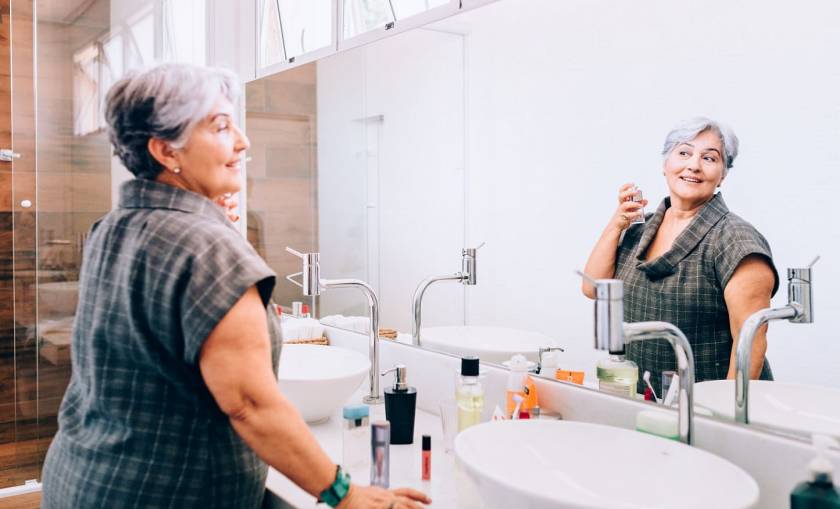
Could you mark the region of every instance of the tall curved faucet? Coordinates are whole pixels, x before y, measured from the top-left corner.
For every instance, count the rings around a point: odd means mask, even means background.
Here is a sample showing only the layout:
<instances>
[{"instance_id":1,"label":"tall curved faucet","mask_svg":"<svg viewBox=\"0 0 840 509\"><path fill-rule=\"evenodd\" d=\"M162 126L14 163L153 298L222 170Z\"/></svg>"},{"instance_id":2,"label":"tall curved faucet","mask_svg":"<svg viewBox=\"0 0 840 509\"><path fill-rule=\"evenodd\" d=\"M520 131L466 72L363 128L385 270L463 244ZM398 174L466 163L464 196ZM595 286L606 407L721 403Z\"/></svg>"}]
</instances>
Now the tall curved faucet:
<instances>
[{"instance_id":1,"label":"tall curved faucet","mask_svg":"<svg viewBox=\"0 0 840 509\"><path fill-rule=\"evenodd\" d=\"M476 251L484 245L484 241L475 248L466 248L462 249L462 271L453 274L440 276L432 276L421 281L414 292L413 305L412 343L417 346L421 346L421 339L420 335L422 311L422 299L427 288L433 283L439 281L458 281L465 285L475 285L477 281L476 276Z\"/></svg>"},{"instance_id":2,"label":"tall curved faucet","mask_svg":"<svg viewBox=\"0 0 840 509\"><path fill-rule=\"evenodd\" d=\"M623 281L615 279L594 279L578 271L577 273L586 279L594 286L596 291L595 312L595 349L606 350L613 354L624 355L626 344L635 341L662 339L667 340L674 350L676 355L679 380L678 430L680 441L689 445L693 444L694 423L693 387L695 380L693 351L686 337L679 328L672 324L658 321L627 323L623 322Z\"/></svg>"},{"instance_id":3,"label":"tall curved faucet","mask_svg":"<svg viewBox=\"0 0 840 509\"><path fill-rule=\"evenodd\" d=\"M741 327L736 352L736 368L735 415L736 421L745 424L749 423L749 409L748 405L749 389L749 372L753 342L759 328L770 321L787 319L792 323L813 323L813 308L811 278L811 268L819 260L819 256L811 262L807 268L787 268L788 286L788 305L778 308L768 308L757 311L748 318Z\"/></svg>"},{"instance_id":4,"label":"tall curved faucet","mask_svg":"<svg viewBox=\"0 0 840 509\"><path fill-rule=\"evenodd\" d=\"M369 345L370 368L369 375L369 394L363 397L363 401L368 404L378 404L383 403L384 399L379 389L379 301L374 289L366 282L355 279L338 279L330 280L320 278L320 253L301 253L287 246L286 251L302 259L303 265L303 271L286 276L285 278L302 289L304 296L319 296L322 290L333 288L356 288L362 291L366 296L370 312ZM302 276L302 282L298 282L292 278L298 275Z\"/></svg>"}]
</instances>

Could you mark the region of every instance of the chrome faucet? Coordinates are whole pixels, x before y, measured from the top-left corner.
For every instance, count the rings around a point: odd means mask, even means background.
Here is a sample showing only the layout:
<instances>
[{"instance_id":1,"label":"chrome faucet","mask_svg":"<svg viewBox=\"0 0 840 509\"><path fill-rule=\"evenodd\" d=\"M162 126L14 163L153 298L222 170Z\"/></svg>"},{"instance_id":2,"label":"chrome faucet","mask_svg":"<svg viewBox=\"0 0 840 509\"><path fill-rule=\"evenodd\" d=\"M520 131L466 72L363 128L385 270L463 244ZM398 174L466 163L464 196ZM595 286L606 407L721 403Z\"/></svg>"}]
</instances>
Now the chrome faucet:
<instances>
[{"instance_id":1,"label":"chrome faucet","mask_svg":"<svg viewBox=\"0 0 840 509\"><path fill-rule=\"evenodd\" d=\"M422 299L427 288L433 283L439 281L458 281L465 285L475 285L477 281L476 276L476 251L484 245L484 241L475 248L466 248L462 249L462 271L453 274L441 276L432 276L425 279L418 285L414 293L413 300L412 344L420 346L421 342L420 334L422 309Z\"/></svg>"},{"instance_id":2,"label":"chrome faucet","mask_svg":"<svg viewBox=\"0 0 840 509\"><path fill-rule=\"evenodd\" d=\"M287 246L286 251L302 259L303 265L303 271L286 276L287 280L302 288L303 294L310 297L320 295L321 291L333 288L356 288L362 291L367 298L370 312L369 345L370 368L369 375L369 394L363 397L364 404L379 404L385 401L379 390L379 301L373 288L366 282L355 279L320 279L320 253L301 253ZM303 281L299 282L292 278L301 275Z\"/></svg>"},{"instance_id":3,"label":"chrome faucet","mask_svg":"<svg viewBox=\"0 0 840 509\"><path fill-rule=\"evenodd\" d=\"M678 430L680 441L689 445L693 444L694 424L693 389L695 380L693 351L689 342L680 329L670 323L658 321L629 323L623 322L623 281L614 279L594 279L578 271L577 273L589 282L596 289L595 314L595 349L606 350L611 354L624 355L626 345L634 341L661 339L667 340L674 350L676 355L679 380Z\"/></svg>"},{"instance_id":4,"label":"chrome faucet","mask_svg":"<svg viewBox=\"0 0 840 509\"><path fill-rule=\"evenodd\" d=\"M759 328L770 321L787 319L792 323L813 323L813 308L811 278L811 268L821 257L817 256L806 268L787 268L788 286L788 305L778 308L768 308L757 311L746 319L740 330L736 354L736 366L735 415L736 421L745 424L749 423L749 409L748 404L751 355L755 336Z\"/></svg>"}]
</instances>

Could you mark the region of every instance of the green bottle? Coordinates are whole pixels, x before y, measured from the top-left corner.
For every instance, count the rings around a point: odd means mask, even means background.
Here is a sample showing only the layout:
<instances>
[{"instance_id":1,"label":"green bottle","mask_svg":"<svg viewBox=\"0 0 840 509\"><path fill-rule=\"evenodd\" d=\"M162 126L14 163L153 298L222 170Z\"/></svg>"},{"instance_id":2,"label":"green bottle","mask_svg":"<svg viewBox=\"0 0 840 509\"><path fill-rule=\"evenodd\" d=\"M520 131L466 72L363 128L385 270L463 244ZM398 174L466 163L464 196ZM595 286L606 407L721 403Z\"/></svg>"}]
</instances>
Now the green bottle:
<instances>
[{"instance_id":1,"label":"green bottle","mask_svg":"<svg viewBox=\"0 0 840 509\"><path fill-rule=\"evenodd\" d=\"M812 480L799 483L790 494L791 509L840 509L840 494L833 484L832 477L833 466L825 456L825 451L835 443L832 438L822 435L814 434L813 443L818 455L809 464Z\"/></svg>"}]
</instances>

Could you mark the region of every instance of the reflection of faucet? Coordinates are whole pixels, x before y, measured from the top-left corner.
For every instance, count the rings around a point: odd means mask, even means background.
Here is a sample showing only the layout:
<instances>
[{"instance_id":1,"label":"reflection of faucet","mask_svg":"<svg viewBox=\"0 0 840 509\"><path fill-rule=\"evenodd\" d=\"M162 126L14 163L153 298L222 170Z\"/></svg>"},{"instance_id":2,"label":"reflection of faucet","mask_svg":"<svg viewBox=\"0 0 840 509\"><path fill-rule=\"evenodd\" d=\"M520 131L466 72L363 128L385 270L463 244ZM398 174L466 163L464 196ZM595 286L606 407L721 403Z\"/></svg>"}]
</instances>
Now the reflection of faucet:
<instances>
[{"instance_id":1,"label":"reflection of faucet","mask_svg":"<svg viewBox=\"0 0 840 509\"><path fill-rule=\"evenodd\" d=\"M756 312L746 319L740 330L736 355L736 368L735 415L736 421L745 424L749 422L748 396L749 392L749 372L753 342L758 329L769 321L786 319L793 323L813 323L813 311L811 277L811 267L819 260L819 256L806 268L791 268L787 269L788 285L788 305L778 308L766 308Z\"/></svg>"},{"instance_id":2,"label":"reflection of faucet","mask_svg":"<svg viewBox=\"0 0 840 509\"><path fill-rule=\"evenodd\" d=\"M547 353L557 351L561 352L565 352L565 349L561 347L539 347L538 352L538 360L537 365L535 368L535 372L538 374L542 374L543 360L543 355ZM554 378L554 372L550 375Z\"/></svg>"},{"instance_id":3,"label":"reflection of faucet","mask_svg":"<svg viewBox=\"0 0 840 509\"><path fill-rule=\"evenodd\" d=\"M627 323L623 323L623 281L614 279L603 279L595 280L578 271L596 290L595 315L595 349L607 350L612 354L624 355L625 345L634 341L661 339L667 340L674 350L676 355L679 380L678 432L681 442L691 445L693 441L693 409L694 361L692 348L684 334L673 324L659 321Z\"/></svg>"},{"instance_id":4,"label":"reflection of faucet","mask_svg":"<svg viewBox=\"0 0 840 509\"><path fill-rule=\"evenodd\" d=\"M462 271L450 275L438 276L432 276L425 279L419 284L415 291L413 299L413 310L412 341L414 345L420 346L420 336L422 305L422 300L425 292L428 286L435 282L440 281L452 280L461 282L465 285L475 285L477 281L476 278L476 251L484 245L483 241L480 245L475 248L466 248L462 249Z\"/></svg>"},{"instance_id":5,"label":"reflection of faucet","mask_svg":"<svg viewBox=\"0 0 840 509\"><path fill-rule=\"evenodd\" d=\"M355 279L341 279L329 280L320 278L319 253L301 253L287 247L287 251L303 260L303 271L285 277L288 281L301 287L305 296L319 296L321 291L332 288L359 288L367 298L370 312L369 347L370 366L369 377L370 390L368 395L362 399L366 404L378 404L384 401L379 390L379 303L375 292L371 286L363 281ZM298 283L293 278L298 275L302 275L302 282Z\"/></svg>"}]
</instances>

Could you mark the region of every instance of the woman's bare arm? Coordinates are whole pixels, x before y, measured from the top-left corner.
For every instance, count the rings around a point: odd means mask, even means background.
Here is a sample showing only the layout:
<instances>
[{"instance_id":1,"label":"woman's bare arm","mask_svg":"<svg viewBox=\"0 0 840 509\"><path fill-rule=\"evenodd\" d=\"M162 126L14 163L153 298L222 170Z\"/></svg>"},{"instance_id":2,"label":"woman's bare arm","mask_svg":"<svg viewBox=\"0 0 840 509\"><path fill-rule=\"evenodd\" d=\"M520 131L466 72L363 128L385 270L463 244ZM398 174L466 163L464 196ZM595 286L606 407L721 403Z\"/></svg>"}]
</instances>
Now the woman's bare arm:
<instances>
[{"instance_id":1,"label":"woman's bare arm","mask_svg":"<svg viewBox=\"0 0 840 509\"><path fill-rule=\"evenodd\" d=\"M204 380L222 411L229 416L233 428L263 460L283 473L304 490L316 496L334 481L336 465L322 450L299 413L278 389L271 362L271 349L268 333L266 312L256 288L251 287L211 332L201 350L199 364Z\"/></svg>"},{"instance_id":2,"label":"woman's bare arm","mask_svg":"<svg viewBox=\"0 0 840 509\"><path fill-rule=\"evenodd\" d=\"M203 378L219 407L229 418L234 429L262 460L282 473L305 491L316 496L332 484L336 473L336 465L322 449L297 410L279 390L271 362L271 349L268 334L266 310L255 287L251 287L230 310L209 335L200 353L199 365ZM393 503L409 508L420 508L419 502L431 502L423 493L409 489L386 490L375 487L353 486L339 508L386 508Z\"/></svg>"},{"instance_id":3,"label":"woman's bare arm","mask_svg":"<svg viewBox=\"0 0 840 509\"><path fill-rule=\"evenodd\" d=\"M736 355L740 331L744 321L755 312L769 307L772 293L775 282L775 276L772 269L765 258L758 255L750 255L743 259L736 269L724 290L724 297L729 315L731 333L733 338L733 342L727 379L734 379L736 371ZM750 379L756 379L760 376L764 362L767 345L766 333L768 327L764 325L757 332L753 342L749 371Z\"/></svg>"}]
</instances>

